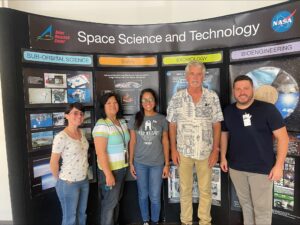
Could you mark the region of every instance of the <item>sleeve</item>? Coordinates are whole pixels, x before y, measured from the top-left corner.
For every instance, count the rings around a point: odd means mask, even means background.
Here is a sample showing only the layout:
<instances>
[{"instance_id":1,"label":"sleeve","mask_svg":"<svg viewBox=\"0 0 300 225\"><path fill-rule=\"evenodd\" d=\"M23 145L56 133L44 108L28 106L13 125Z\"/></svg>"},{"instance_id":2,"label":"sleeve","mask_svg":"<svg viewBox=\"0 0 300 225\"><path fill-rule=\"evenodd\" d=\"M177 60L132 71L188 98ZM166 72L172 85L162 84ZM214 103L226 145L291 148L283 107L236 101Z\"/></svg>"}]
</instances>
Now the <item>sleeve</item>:
<instances>
[{"instance_id":1,"label":"sleeve","mask_svg":"<svg viewBox=\"0 0 300 225\"><path fill-rule=\"evenodd\" d=\"M93 138L99 137L103 137L108 138L109 134L109 131L108 126L103 119L99 119L101 120L98 120L92 132Z\"/></svg>"},{"instance_id":2,"label":"sleeve","mask_svg":"<svg viewBox=\"0 0 300 225\"><path fill-rule=\"evenodd\" d=\"M168 121L167 121L165 116L162 116L162 125L163 131L168 131Z\"/></svg>"},{"instance_id":3,"label":"sleeve","mask_svg":"<svg viewBox=\"0 0 300 225\"><path fill-rule=\"evenodd\" d=\"M58 133L54 138L52 148L52 152L55 153L62 153L65 147L65 143L66 139L63 135L62 132Z\"/></svg>"},{"instance_id":4,"label":"sleeve","mask_svg":"<svg viewBox=\"0 0 300 225\"><path fill-rule=\"evenodd\" d=\"M136 130L134 129L135 119L135 115L131 116L129 121L128 124L128 129L131 130Z\"/></svg>"},{"instance_id":5,"label":"sleeve","mask_svg":"<svg viewBox=\"0 0 300 225\"><path fill-rule=\"evenodd\" d=\"M267 117L267 121L269 126L272 131L279 129L285 126L284 120L283 120L282 116L278 110L274 105L270 104L268 108L268 113L266 113Z\"/></svg>"},{"instance_id":6,"label":"sleeve","mask_svg":"<svg viewBox=\"0 0 300 225\"><path fill-rule=\"evenodd\" d=\"M219 99L218 95L214 92L213 93L213 109L212 122L214 123L218 122L223 121L224 117L223 119L223 114L221 108Z\"/></svg>"},{"instance_id":7,"label":"sleeve","mask_svg":"<svg viewBox=\"0 0 300 225\"><path fill-rule=\"evenodd\" d=\"M221 123L221 131L226 132L228 132L228 129L226 125L225 121L224 119Z\"/></svg>"},{"instance_id":8,"label":"sleeve","mask_svg":"<svg viewBox=\"0 0 300 225\"><path fill-rule=\"evenodd\" d=\"M168 105L167 110L167 115L166 120L169 122L175 122L177 121L176 110L176 106L179 99L176 97L178 93L178 91L171 99Z\"/></svg>"},{"instance_id":9,"label":"sleeve","mask_svg":"<svg viewBox=\"0 0 300 225\"><path fill-rule=\"evenodd\" d=\"M231 109L232 109L231 106L232 105L227 105L229 106L226 106L223 112L224 119L221 123L221 131L225 132L229 132L229 128L226 123L227 120L228 122L229 114L230 116L232 112Z\"/></svg>"}]
</instances>

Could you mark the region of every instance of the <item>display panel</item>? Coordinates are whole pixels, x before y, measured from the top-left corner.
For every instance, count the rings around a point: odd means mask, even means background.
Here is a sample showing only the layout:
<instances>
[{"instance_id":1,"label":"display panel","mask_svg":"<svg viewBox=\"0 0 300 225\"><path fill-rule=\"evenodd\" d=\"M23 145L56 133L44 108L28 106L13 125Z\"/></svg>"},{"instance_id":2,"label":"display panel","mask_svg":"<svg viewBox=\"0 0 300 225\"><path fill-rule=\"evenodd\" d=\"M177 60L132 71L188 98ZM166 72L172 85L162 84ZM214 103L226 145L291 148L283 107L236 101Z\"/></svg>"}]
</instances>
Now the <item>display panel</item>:
<instances>
[{"instance_id":1,"label":"display panel","mask_svg":"<svg viewBox=\"0 0 300 225\"><path fill-rule=\"evenodd\" d=\"M230 65L230 78L231 84L238 75L244 74L252 78L255 90L255 98L261 100L273 103L277 108L285 120L285 122L289 131L300 131L300 117L299 94L300 77L298 73L300 69L300 57L295 58L289 58L277 60L249 63ZM230 101L234 102L233 96Z\"/></svg>"},{"instance_id":2,"label":"display panel","mask_svg":"<svg viewBox=\"0 0 300 225\"><path fill-rule=\"evenodd\" d=\"M168 103L173 95L179 90L183 89L187 87L187 82L185 78L185 71L183 70L175 70L171 71L166 71L165 77L166 79L166 102ZM218 68L213 68L211 69L206 69L205 79L204 79L203 83L203 87L213 90L219 95L220 95L220 69Z\"/></svg>"},{"instance_id":3,"label":"display panel","mask_svg":"<svg viewBox=\"0 0 300 225\"><path fill-rule=\"evenodd\" d=\"M23 68L23 76L25 95L25 101L26 107L52 107L63 106L69 103L79 102L85 105L93 105L93 79L92 72L88 71L74 71L52 70L45 69L27 68Z\"/></svg>"},{"instance_id":4,"label":"display panel","mask_svg":"<svg viewBox=\"0 0 300 225\"><path fill-rule=\"evenodd\" d=\"M148 71L132 72L128 72L96 71L96 88L97 98L98 98L105 93L111 91L115 92L119 95L124 114L135 114L139 109L139 98L141 90L146 88L150 88L154 90L158 95L159 91L159 79L157 71Z\"/></svg>"}]
</instances>

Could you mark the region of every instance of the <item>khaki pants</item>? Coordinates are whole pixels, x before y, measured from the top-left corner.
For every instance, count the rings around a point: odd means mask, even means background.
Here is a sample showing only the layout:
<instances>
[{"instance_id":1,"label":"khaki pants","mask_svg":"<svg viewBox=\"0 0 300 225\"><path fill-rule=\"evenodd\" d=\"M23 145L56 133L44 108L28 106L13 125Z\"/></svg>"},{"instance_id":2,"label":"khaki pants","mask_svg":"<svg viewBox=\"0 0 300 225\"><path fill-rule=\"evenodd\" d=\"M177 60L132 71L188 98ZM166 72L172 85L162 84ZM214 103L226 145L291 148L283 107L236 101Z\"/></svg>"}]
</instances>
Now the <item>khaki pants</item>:
<instances>
[{"instance_id":1,"label":"khaki pants","mask_svg":"<svg viewBox=\"0 0 300 225\"><path fill-rule=\"evenodd\" d=\"M272 219L272 194L273 182L268 179L268 175L247 172L235 170L230 168L229 172L232 181L236 190L239 201L242 208L243 213L244 225L271 225Z\"/></svg>"},{"instance_id":2,"label":"khaki pants","mask_svg":"<svg viewBox=\"0 0 300 225\"><path fill-rule=\"evenodd\" d=\"M192 224L193 216L192 196L193 178L193 170L194 164L196 170L198 182L199 195L198 216L200 220L199 224L204 225L211 225L211 214L210 216L212 198L211 193L211 179L212 169L208 165L208 159L202 160L198 160L186 157L180 154L179 176L180 182L180 197L181 215L180 213L181 222L187 224Z\"/></svg>"}]
</instances>

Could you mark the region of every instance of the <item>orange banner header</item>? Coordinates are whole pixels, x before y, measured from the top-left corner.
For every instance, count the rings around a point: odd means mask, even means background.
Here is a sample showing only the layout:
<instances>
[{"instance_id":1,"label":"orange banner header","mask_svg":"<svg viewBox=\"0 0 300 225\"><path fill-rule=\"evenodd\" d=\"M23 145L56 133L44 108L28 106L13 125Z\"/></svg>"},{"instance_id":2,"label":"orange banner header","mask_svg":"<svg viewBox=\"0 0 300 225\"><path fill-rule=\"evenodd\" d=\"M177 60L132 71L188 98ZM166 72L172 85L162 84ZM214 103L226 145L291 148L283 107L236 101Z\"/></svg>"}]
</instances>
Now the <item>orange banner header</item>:
<instances>
[{"instance_id":1,"label":"orange banner header","mask_svg":"<svg viewBox=\"0 0 300 225\"><path fill-rule=\"evenodd\" d=\"M152 67L157 66L157 57L155 56L98 56L98 65L101 66L111 66L130 67L150 66Z\"/></svg>"}]
</instances>

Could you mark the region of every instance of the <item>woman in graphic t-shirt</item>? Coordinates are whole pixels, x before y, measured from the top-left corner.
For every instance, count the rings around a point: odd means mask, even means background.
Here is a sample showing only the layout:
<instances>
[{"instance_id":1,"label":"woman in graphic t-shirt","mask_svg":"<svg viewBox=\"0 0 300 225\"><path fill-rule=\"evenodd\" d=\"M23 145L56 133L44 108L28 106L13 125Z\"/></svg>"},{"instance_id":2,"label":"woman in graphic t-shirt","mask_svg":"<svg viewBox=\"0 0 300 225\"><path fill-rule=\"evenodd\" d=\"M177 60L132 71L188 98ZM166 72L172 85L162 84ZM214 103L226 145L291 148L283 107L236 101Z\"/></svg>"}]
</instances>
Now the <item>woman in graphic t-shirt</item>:
<instances>
[{"instance_id":1,"label":"woman in graphic t-shirt","mask_svg":"<svg viewBox=\"0 0 300 225\"><path fill-rule=\"evenodd\" d=\"M135 177L137 181L139 205L144 225L148 225L150 222L149 209L149 198L151 205L151 221L153 224L157 224L159 220L161 201L160 197L161 193L162 178L168 177L169 173L169 151L168 128L167 121L164 116L156 112L156 108L157 100L155 92L151 89L144 89L140 95L140 111L129 121L130 137L130 142L129 146L130 152L130 171L133 177Z\"/></svg>"}]
</instances>

